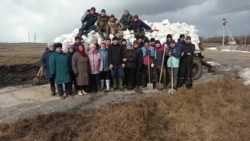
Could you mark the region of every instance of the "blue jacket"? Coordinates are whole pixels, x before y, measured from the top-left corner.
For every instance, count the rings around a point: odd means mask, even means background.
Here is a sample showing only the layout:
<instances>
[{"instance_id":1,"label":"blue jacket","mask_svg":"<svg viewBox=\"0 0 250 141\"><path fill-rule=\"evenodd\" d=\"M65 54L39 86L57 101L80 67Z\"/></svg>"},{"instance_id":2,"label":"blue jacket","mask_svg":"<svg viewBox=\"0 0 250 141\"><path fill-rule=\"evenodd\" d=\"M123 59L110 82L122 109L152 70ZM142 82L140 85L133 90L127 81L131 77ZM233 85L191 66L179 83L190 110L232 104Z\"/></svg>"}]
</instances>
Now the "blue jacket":
<instances>
[{"instance_id":1,"label":"blue jacket","mask_svg":"<svg viewBox=\"0 0 250 141\"><path fill-rule=\"evenodd\" d=\"M89 13L89 15L88 13L82 22L84 22L82 23L87 22L87 25L85 26L89 26L87 27L94 25L95 24L97 20L98 14L96 13L93 14Z\"/></svg>"},{"instance_id":2,"label":"blue jacket","mask_svg":"<svg viewBox=\"0 0 250 141\"><path fill-rule=\"evenodd\" d=\"M109 71L109 67L108 56L108 49L99 49L99 52L103 60L103 71Z\"/></svg>"},{"instance_id":3,"label":"blue jacket","mask_svg":"<svg viewBox=\"0 0 250 141\"><path fill-rule=\"evenodd\" d=\"M173 48L170 47L168 48L170 53L171 53L171 55L177 58L180 58L181 56L182 49L182 45L178 44L175 44L177 45Z\"/></svg>"},{"instance_id":4,"label":"blue jacket","mask_svg":"<svg viewBox=\"0 0 250 141\"><path fill-rule=\"evenodd\" d=\"M49 64L50 56L55 52L47 49L43 54L40 59L40 64L43 68L44 70L45 68L46 72L45 77L49 79L50 78L52 78L52 76L50 72Z\"/></svg>"},{"instance_id":5,"label":"blue jacket","mask_svg":"<svg viewBox=\"0 0 250 141\"><path fill-rule=\"evenodd\" d=\"M149 47L148 49L150 52L149 56L150 54L150 57L154 58L155 56L155 51L154 47L150 46ZM147 49L144 47L141 48L142 52L143 58L147 55L146 50L147 52Z\"/></svg>"}]
</instances>

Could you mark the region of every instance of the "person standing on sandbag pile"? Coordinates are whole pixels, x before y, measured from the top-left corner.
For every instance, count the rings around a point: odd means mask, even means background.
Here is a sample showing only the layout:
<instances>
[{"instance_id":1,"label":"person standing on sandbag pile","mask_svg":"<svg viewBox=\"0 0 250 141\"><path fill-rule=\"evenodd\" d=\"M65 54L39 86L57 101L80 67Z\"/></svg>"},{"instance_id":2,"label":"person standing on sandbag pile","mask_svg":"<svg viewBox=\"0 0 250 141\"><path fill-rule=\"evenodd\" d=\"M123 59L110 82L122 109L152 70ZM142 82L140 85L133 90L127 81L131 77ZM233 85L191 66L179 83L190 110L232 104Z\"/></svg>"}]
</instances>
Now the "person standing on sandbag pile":
<instances>
[{"instance_id":1,"label":"person standing on sandbag pile","mask_svg":"<svg viewBox=\"0 0 250 141\"><path fill-rule=\"evenodd\" d=\"M104 91L108 92L106 91L110 91L110 72L108 58L108 48L106 48L106 44L104 43L105 42L101 43L101 49L100 47L99 52L102 58L103 62L103 70L100 75L100 89L103 90L104 90L104 83L106 86L106 90Z\"/></svg>"},{"instance_id":2,"label":"person standing on sandbag pile","mask_svg":"<svg viewBox=\"0 0 250 141\"><path fill-rule=\"evenodd\" d=\"M161 44L159 40L156 40L155 43L155 51L154 64L154 66L155 64L153 73L154 75L155 83L158 83L159 81L159 80L161 69L163 69L162 74L163 85L163 89L166 89L167 88L166 73L166 69L165 65L162 66L162 62L164 58L164 64L166 61L165 61L168 51L169 50L162 45ZM166 49L165 52L165 54L164 53L164 49ZM164 57L164 55L165 56L165 60Z\"/></svg>"},{"instance_id":3,"label":"person standing on sandbag pile","mask_svg":"<svg viewBox=\"0 0 250 141\"><path fill-rule=\"evenodd\" d=\"M169 75L170 73L170 78L174 77L173 78L173 89L177 90L177 86L178 76L179 68L181 53L182 46L176 44L174 40L170 41L169 53L169 57L167 62L168 70ZM173 75L172 77L171 68L173 69ZM169 86L171 86L170 84Z\"/></svg>"},{"instance_id":4,"label":"person standing on sandbag pile","mask_svg":"<svg viewBox=\"0 0 250 141\"><path fill-rule=\"evenodd\" d=\"M81 38L76 36L75 39L75 43L71 46L73 46L74 51L77 51L79 43L80 45L81 43Z\"/></svg>"},{"instance_id":5,"label":"person standing on sandbag pile","mask_svg":"<svg viewBox=\"0 0 250 141\"><path fill-rule=\"evenodd\" d=\"M78 92L78 87L75 74L74 73L72 66L72 59L75 52L76 52L71 44L69 44L68 47L68 57L69 61L67 62L69 62L70 70L71 82L70 83L71 87L69 88L72 88L73 86L74 83L74 88L76 93ZM71 90L72 92L72 89Z\"/></svg>"},{"instance_id":6,"label":"person standing on sandbag pile","mask_svg":"<svg viewBox=\"0 0 250 141\"><path fill-rule=\"evenodd\" d=\"M154 32L153 31L150 26L149 26L143 22L143 21L139 19L138 15L135 15L133 18L131 23L128 29L131 30L135 31L134 32L135 37L137 40L140 36L141 37L144 39L145 37L145 33L144 29L150 32Z\"/></svg>"},{"instance_id":7,"label":"person standing on sandbag pile","mask_svg":"<svg viewBox=\"0 0 250 141\"><path fill-rule=\"evenodd\" d=\"M189 36L188 35L185 39L185 44L182 46L181 53L182 51L181 56L182 56L180 66L180 78L179 82L178 87L182 87L184 83L186 84L186 88L188 89L192 88L193 81L192 78L193 61L193 57L195 49L195 45L191 43L191 37Z\"/></svg>"},{"instance_id":8,"label":"person standing on sandbag pile","mask_svg":"<svg viewBox=\"0 0 250 141\"><path fill-rule=\"evenodd\" d=\"M89 59L86 53L82 44L81 43L78 47L77 52L75 52L72 58L72 68L76 77L78 88L78 95L85 95L87 94L86 89L89 84L89 80L90 68Z\"/></svg>"},{"instance_id":9,"label":"person standing on sandbag pile","mask_svg":"<svg viewBox=\"0 0 250 141\"><path fill-rule=\"evenodd\" d=\"M135 50L136 56L136 67L135 71L136 70L135 76L135 80L134 84L135 82L135 88L136 86L135 90L137 91L141 91L140 86L141 86L141 82L142 78L141 77L143 61L142 52L141 48L139 47L139 43L136 39L136 41L134 41L133 46Z\"/></svg>"},{"instance_id":10,"label":"person standing on sandbag pile","mask_svg":"<svg viewBox=\"0 0 250 141\"><path fill-rule=\"evenodd\" d=\"M50 84L51 96L54 96L56 94L55 91L56 90L55 83L55 79L50 72L49 61L51 56L54 52L55 48L54 47L54 43L48 43L48 46L44 53L42 55L40 59L40 64L45 71L46 69L46 73L45 76L48 80L49 78Z\"/></svg>"},{"instance_id":11,"label":"person standing on sandbag pile","mask_svg":"<svg viewBox=\"0 0 250 141\"><path fill-rule=\"evenodd\" d=\"M102 40L106 40L104 39L109 38L109 25L108 27L109 16L106 15L106 11L103 9L101 10L101 14L98 15L97 24L97 31L100 36L102 39ZM103 33L105 33L105 37L104 35Z\"/></svg>"},{"instance_id":12,"label":"person standing on sandbag pile","mask_svg":"<svg viewBox=\"0 0 250 141\"><path fill-rule=\"evenodd\" d=\"M150 77L151 79L151 81L153 80L152 73L153 68L152 70L153 66L154 68L153 60L155 56L155 50L151 45L150 47L149 41L150 40L146 39L144 41L144 47L141 48L142 52L143 61L143 65L142 80L142 86L144 89L147 85L147 83L153 83L151 82L148 82L149 77L148 79L148 73ZM150 68L150 74L149 74L148 69L149 66Z\"/></svg>"},{"instance_id":13,"label":"person standing on sandbag pile","mask_svg":"<svg viewBox=\"0 0 250 141\"><path fill-rule=\"evenodd\" d=\"M123 29L124 31L128 29L131 23L131 21L133 17L128 10L124 10L124 14L122 16L120 20L120 24L121 22L123 25Z\"/></svg>"},{"instance_id":14,"label":"person standing on sandbag pile","mask_svg":"<svg viewBox=\"0 0 250 141\"><path fill-rule=\"evenodd\" d=\"M62 45L61 43L57 43L53 46L55 46L55 51L51 56L49 62L50 71L51 75L55 77L55 82L57 85L58 93L60 97L61 100L65 99L64 95L64 91L63 86L64 84L65 88L66 96L71 95L69 96L73 96L72 93L71 89L72 89L70 84L71 80L70 75L70 69L68 55L63 52L62 49Z\"/></svg>"},{"instance_id":15,"label":"person standing on sandbag pile","mask_svg":"<svg viewBox=\"0 0 250 141\"><path fill-rule=\"evenodd\" d=\"M96 14L96 10L95 7L93 7L90 9L90 13L86 15L86 16L82 21L82 26L79 30L78 37L82 37L82 35L86 35L87 37L87 35L91 30L95 30L96 28L95 24L97 20L98 14L97 12Z\"/></svg>"},{"instance_id":16,"label":"person standing on sandbag pile","mask_svg":"<svg viewBox=\"0 0 250 141\"><path fill-rule=\"evenodd\" d=\"M90 48L88 55L90 64L90 83L92 88L92 92L95 92L93 93L100 91L100 74L103 70L103 60L100 54L96 49L96 47L93 43L92 45L91 43Z\"/></svg>"},{"instance_id":17,"label":"person standing on sandbag pile","mask_svg":"<svg viewBox=\"0 0 250 141\"><path fill-rule=\"evenodd\" d=\"M123 24L116 19L114 15L112 15L111 14L110 19L108 23L110 31L111 34L119 38L120 39L124 38L123 37Z\"/></svg>"},{"instance_id":18,"label":"person standing on sandbag pile","mask_svg":"<svg viewBox=\"0 0 250 141\"><path fill-rule=\"evenodd\" d=\"M112 44L109 49L108 56L109 60L109 64L113 80L113 89L116 90L118 89L122 91L124 90L122 82L123 82L124 75L124 71L125 65L123 61L124 61L124 48L119 44L119 40L118 37L113 37ZM116 81L119 80L119 83Z\"/></svg>"},{"instance_id":19,"label":"person standing on sandbag pile","mask_svg":"<svg viewBox=\"0 0 250 141\"><path fill-rule=\"evenodd\" d=\"M132 90L134 87L135 74L136 70L136 66L137 62L136 61L137 57L136 55L136 51L133 47L132 43L129 41L128 41L126 46L125 53L125 61L124 59L126 67L125 68L125 77L126 81L125 79L126 84L125 84L128 90Z\"/></svg>"}]
</instances>

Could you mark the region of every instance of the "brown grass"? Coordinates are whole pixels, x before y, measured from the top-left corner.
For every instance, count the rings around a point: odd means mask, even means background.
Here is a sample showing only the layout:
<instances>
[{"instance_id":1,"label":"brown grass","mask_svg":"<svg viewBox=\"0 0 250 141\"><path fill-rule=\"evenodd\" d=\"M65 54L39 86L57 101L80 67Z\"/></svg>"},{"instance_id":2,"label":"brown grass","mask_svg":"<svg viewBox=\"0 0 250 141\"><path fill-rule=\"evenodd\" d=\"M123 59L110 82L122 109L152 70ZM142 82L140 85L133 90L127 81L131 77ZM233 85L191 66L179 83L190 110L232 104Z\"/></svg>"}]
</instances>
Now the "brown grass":
<instances>
[{"instance_id":1,"label":"brown grass","mask_svg":"<svg viewBox=\"0 0 250 141\"><path fill-rule=\"evenodd\" d=\"M198 85L192 90L179 90L177 95L166 95L123 104L108 106L98 110L79 111L75 113L56 113L48 115L40 116L29 119L21 120L11 124L1 126L0 131L0 140L9 141L9 140L46 141L123 141L250 141L250 89L239 82L230 78Z\"/></svg>"}]
</instances>

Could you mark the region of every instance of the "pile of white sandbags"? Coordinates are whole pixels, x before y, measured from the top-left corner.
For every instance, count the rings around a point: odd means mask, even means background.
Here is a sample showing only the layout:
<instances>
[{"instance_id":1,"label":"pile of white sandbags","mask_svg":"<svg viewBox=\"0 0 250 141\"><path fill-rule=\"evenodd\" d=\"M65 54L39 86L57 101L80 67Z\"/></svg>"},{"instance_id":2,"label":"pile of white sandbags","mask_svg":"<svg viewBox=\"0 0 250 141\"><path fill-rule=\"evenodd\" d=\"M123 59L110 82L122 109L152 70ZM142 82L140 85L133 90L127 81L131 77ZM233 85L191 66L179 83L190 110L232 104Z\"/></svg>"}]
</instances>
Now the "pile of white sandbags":
<instances>
[{"instance_id":1,"label":"pile of white sandbags","mask_svg":"<svg viewBox=\"0 0 250 141\"><path fill-rule=\"evenodd\" d=\"M198 31L195 27L194 25L189 25L186 23L178 23L180 22L174 23L170 23L168 19L166 19L161 22L152 22L144 21L146 24L150 26L153 30L155 29L159 30L151 33L147 32L146 31L146 35L150 40L150 38L154 38L161 41L161 43L164 43L166 40L166 35L168 34L172 34L174 40L178 40L180 34L183 34L187 36L191 36L192 40L192 43L195 44L196 48L196 50L199 50L198 44L200 41L199 42L199 37L197 33ZM79 29L76 28L72 33L67 34L63 34L55 39L54 42L61 42L63 45L63 50L66 51L67 51L67 45L70 44L74 43L74 39L77 34L78 34L79 30ZM93 38L97 38L99 42L101 42L101 38L97 32L91 31L88 35L88 37L84 36L82 36L83 40L86 42L92 43L91 42ZM123 37L128 40L132 42L135 40L134 34L133 33L132 35L133 31L128 31L128 30L123 32ZM111 40L113 36L114 35L110 35Z\"/></svg>"}]
</instances>

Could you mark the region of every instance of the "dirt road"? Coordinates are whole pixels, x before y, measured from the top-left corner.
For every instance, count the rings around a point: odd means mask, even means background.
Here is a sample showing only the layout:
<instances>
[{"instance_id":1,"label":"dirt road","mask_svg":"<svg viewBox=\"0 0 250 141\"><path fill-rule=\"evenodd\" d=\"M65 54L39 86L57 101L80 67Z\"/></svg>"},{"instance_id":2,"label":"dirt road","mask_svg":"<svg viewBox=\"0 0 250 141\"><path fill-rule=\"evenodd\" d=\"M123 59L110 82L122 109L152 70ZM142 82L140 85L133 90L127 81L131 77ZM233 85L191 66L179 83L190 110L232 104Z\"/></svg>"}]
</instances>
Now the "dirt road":
<instances>
[{"instance_id":1,"label":"dirt road","mask_svg":"<svg viewBox=\"0 0 250 141\"><path fill-rule=\"evenodd\" d=\"M166 92L160 92L156 90L145 91L144 95L135 94L134 91L103 93L93 94L85 96L76 96L73 98L68 98L63 101L58 100L58 97L51 97L49 94L49 85L36 86L26 85L21 85L23 86L7 87L0 89L0 123L10 122L19 118L23 118L30 117L35 115L51 113L51 112L72 111L83 109L99 108L106 105L120 103L138 99L142 99L146 97L151 97L157 95L166 94ZM227 76L232 76L236 78L238 77L238 74L242 68L248 67L250 68L249 58L250 54L239 53L225 52L211 51L207 51L206 56L210 62L216 66L216 71L214 74L204 71L203 76L199 80L195 81L194 88L196 84L205 83L208 81L215 80L226 75Z\"/></svg>"}]
</instances>

